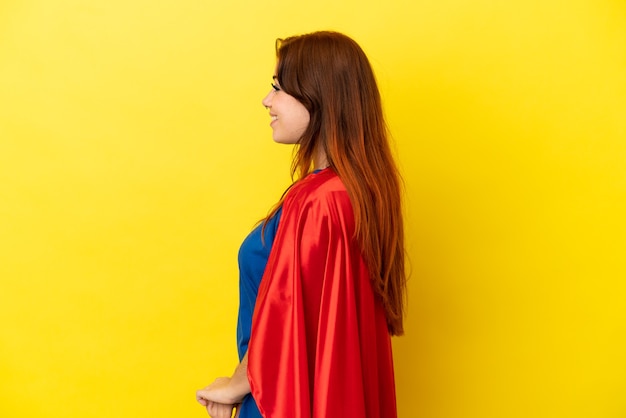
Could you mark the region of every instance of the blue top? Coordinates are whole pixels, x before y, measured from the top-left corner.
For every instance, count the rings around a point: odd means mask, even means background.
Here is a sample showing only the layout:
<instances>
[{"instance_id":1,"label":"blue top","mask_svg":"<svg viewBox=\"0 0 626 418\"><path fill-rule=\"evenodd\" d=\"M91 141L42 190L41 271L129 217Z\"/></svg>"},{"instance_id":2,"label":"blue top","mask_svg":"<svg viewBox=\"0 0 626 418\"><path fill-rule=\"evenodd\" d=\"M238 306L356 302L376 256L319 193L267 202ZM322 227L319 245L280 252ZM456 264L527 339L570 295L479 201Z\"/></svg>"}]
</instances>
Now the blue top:
<instances>
[{"instance_id":1,"label":"blue top","mask_svg":"<svg viewBox=\"0 0 626 418\"><path fill-rule=\"evenodd\" d=\"M239 250L238 258L240 278L239 282L240 290L240 301L238 314L237 339L238 352L240 361L242 360L247 351L251 332L252 318L260 283L268 261L269 256L274 240L282 211L281 207L277 212L267 223L264 233L264 243L261 235L263 224L258 225L244 240ZM262 418L257 406L252 396L248 394L244 399L240 408L240 418Z\"/></svg>"}]
</instances>

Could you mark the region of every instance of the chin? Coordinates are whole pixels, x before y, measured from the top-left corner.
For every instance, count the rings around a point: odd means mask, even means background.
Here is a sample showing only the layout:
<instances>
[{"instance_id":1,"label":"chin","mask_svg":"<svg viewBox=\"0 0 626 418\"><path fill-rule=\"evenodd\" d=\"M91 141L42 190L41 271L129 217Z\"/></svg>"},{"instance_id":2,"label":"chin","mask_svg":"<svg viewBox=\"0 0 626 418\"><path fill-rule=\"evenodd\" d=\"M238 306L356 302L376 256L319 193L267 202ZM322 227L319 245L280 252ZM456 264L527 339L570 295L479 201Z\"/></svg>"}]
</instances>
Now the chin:
<instances>
[{"instance_id":1,"label":"chin","mask_svg":"<svg viewBox=\"0 0 626 418\"><path fill-rule=\"evenodd\" d=\"M287 140L283 138L279 138L273 137L274 142L276 143L288 145L292 145L297 144L298 141L288 140Z\"/></svg>"}]
</instances>

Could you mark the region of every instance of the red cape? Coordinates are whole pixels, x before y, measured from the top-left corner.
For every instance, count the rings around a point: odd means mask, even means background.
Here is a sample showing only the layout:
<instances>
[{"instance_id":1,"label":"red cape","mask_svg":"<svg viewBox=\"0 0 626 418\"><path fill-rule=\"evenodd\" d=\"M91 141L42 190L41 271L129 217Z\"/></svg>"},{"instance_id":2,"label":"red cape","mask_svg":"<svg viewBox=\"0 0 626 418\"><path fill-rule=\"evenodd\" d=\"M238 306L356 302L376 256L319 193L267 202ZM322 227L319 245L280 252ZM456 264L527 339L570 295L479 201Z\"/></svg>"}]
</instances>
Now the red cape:
<instances>
[{"instance_id":1,"label":"red cape","mask_svg":"<svg viewBox=\"0 0 626 418\"><path fill-rule=\"evenodd\" d=\"M254 314L248 354L248 376L253 396L264 418L348 418L352 417L391 418L397 417L391 345L383 307L373 291L368 270L355 239L353 210L345 187L333 170L328 169L310 175L290 189L284 200L281 219L266 269L259 290Z\"/></svg>"}]
</instances>

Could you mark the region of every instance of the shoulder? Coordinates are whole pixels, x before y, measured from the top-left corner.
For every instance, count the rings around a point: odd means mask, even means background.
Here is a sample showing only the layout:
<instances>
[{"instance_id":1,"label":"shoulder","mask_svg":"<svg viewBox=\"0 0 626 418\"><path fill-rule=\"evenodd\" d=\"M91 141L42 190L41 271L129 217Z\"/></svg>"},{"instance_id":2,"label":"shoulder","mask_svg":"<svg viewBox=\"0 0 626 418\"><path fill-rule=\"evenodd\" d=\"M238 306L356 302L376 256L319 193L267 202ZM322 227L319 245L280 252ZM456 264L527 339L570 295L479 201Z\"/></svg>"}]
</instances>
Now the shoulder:
<instances>
[{"instance_id":1,"label":"shoulder","mask_svg":"<svg viewBox=\"0 0 626 418\"><path fill-rule=\"evenodd\" d=\"M329 201L348 196L346 188L337 174L331 168L327 168L317 173L312 173L294 185L294 187L287 193L286 200L296 201L300 203Z\"/></svg>"},{"instance_id":2,"label":"shoulder","mask_svg":"<svg viewBox=\"0 0 626 418\"><path fill-rule=\"evenodd\" d=\"M344 184L337 174L332 169L328 168L320 172L311 174L295 184L285 197L284 206L284 211L295 216L302 216L299 221L302 221L314 214L323 216L330 215L330 221L336 221L341 219L350 223L353 217L353 210L347 190Z\"/></svg>"}]
</instances>

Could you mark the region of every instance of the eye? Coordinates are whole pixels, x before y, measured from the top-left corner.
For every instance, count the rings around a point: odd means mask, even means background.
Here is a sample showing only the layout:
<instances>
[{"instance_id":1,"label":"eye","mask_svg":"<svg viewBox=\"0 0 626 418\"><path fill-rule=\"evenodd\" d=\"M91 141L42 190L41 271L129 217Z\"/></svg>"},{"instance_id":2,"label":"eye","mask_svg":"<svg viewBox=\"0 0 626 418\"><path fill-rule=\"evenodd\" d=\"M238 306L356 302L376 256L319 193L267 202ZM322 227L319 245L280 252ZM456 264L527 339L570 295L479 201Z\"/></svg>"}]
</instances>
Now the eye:
<instances>
[{"instance_id":1,"label":"eye","mask_svg":"<svg viewBox=\"0 0 626 418\"><path fill-rule=\"evenodd\" d=\"M275 91L277 92L281 90L280 87L279 88L276 84L272 83L271 84L271 85L274 90Z\"/></svg>"}]
</instances>

